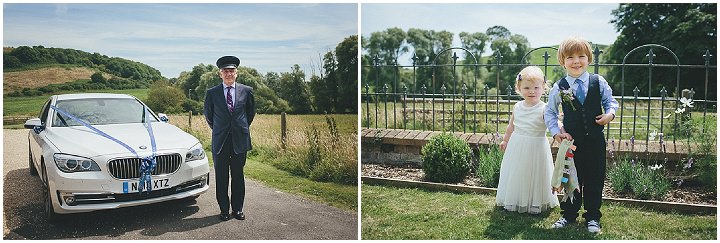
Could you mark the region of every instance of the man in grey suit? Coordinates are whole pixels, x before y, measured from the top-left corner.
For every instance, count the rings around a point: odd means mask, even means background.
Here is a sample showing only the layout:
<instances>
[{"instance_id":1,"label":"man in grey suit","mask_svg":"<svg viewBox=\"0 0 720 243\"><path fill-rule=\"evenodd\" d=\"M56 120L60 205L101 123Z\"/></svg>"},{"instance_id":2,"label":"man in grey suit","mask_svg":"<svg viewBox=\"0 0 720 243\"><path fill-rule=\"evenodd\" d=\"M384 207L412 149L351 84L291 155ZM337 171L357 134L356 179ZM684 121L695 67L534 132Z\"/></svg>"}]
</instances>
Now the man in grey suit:
<instances>
[{"instance_id":1,"label":"man in grey suit","mask_svg":"<svg viewBox=\"0 0 720 243\"><path fill-rule=\"evenodd\" d=\"M218 59L216 63L219 69L219 74L224 82L207 90L204 105L204 113L206 120L212 131L212 153L215 172L216 195L220 210L220 219L224 221L231 219L231 216L244 221L245 217L243 210L245 193L245 185L243 169L246 161L247 152L252 149L249 127L253 120L255 113L253 90L251 87L235 82L237 75L237 68L240 60L234 56L224 56ZM230 180L232 176L231 191L231 197L228 199L228 186ZM230 216L229 211L232 205L232 213Z\"/></svg>"}]
</instances>

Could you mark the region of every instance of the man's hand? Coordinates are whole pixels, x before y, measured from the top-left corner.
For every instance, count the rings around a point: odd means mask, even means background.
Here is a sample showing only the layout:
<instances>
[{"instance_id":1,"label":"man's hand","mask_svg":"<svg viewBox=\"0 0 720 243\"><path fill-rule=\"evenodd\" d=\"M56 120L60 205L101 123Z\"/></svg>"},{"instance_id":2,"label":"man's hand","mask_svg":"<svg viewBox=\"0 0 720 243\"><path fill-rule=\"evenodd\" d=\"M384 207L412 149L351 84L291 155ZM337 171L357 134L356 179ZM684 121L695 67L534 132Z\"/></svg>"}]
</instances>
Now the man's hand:
<instances>
[{"instance_id":1,"label":"man's hand","mask_svg":"<svg viewBox=\"0 0 720 243\"><path fill-rule=\"evenodd\" d=\"M609 123L614 119L615 115L611 113L606 113L608 114L602 114L595 117L596 119L596 123L599 125L603 126Z\"/></svg>"},{"instance_id":2,"label":"man's hand","mask_svg":"<svg viewBox=\"0 0 720 243\"><path fill-rule=\"evenodd\" d=\"M553 136L554 140L558 142L562 142L562 139L573 140L572 136L568 133L562 133L562 132Z\"/></svg>"}]
</instances>

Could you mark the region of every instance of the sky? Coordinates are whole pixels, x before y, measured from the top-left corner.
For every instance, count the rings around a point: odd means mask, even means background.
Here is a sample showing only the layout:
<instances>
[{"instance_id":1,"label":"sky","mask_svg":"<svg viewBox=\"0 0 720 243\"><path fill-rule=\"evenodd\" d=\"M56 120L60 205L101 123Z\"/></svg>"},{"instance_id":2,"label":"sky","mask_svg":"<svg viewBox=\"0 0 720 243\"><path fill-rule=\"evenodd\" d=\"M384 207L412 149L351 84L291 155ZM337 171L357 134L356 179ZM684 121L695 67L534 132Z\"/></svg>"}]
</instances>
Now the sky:
<instances>
[{"instance_id":1,"label":"sky","mask_svg":"<svg viewBox=\"0 0 720 243\"><path fill-rule=\"evenodd\" d=\"M3 47L38 46L76 49L91 53L97 52L110 57L119 57L147 64L159 70L164 77L171 78L178 77L182 71L191 71L193 67L201 63L214 65L218 58L225 55L239 56L242 65L257 69L262 74L269 72L290 72L293 65L297 63L306 74L318 69L321 56L333 49L347 37L358 34L357 3L300 4L294 3L262 4L235 4L231 3L213 4L188 3L182 4L97 4L78 3L68 4L14 4L3 3Z\"/></svg>"},{"instance_id":2,"label":"sky","mask_svg":"<svg viewBox=\"0 0 720 243\"><path fill-rule=\"evenodd\" d=\"M578 4L561 3L519 4L484 3L478 4L465 3L455 4L397 4L367 3L361 5L361 35L367 38L373 32L382 31L395 26L406 31L410 28L416 28L439 31L446 30L454 34L453 47L461 47L458 34L462 32L484 32L490 27L498 25L506 27L512 34L520 34L527 38L532 48L557 45L564 39L571 36L580 36L591 42L598 44L612 44L619 34L610 22L612 18L611 11L618 7L618 3ZM406 62L401 55L400 63Z\"/></svg>"}]
</instances>

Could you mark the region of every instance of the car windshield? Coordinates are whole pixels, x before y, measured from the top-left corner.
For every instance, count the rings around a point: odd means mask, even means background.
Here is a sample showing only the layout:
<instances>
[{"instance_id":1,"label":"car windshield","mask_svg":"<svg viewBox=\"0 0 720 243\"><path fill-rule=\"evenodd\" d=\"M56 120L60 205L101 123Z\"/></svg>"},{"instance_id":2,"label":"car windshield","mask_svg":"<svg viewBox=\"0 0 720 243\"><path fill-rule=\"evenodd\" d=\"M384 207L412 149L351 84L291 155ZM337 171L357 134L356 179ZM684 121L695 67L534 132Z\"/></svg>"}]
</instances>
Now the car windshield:
<instances>
[{"instance_id":1,"label":"car windshield","mask_svg":"<svg viewBox=\"0 0 720 243\"><path fill-rule=\"evenodd\" d=\"M59 109L76 117L91 125L123 124L128 123L140 123L144 122L143 115L144 107L142 103L134 99L124 98L89 98L87 99L81 99L63 100L57 101L55 106ZM57 112L56 112L53 118L53 126L61 127L70 126L81 126L81 123ZM153 116L149 115L151 123L158 120Z\"/></svg>"}]
</instances>

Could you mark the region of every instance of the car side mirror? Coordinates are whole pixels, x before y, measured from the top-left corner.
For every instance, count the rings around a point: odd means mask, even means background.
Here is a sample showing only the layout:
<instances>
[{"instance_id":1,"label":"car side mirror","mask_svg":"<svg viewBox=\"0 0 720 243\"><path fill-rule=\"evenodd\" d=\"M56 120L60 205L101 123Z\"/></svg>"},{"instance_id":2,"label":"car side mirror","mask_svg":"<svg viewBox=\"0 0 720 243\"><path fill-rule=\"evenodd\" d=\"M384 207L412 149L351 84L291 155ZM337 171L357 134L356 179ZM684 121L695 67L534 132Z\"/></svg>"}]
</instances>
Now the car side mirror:
<instances>
[{"instance_id":1,"label":"car side mirror","mask_svg":"<svg viewBox=\"0 0 720 243\"><path fill-rule=\"evenodd\" d=\"M168 116L166 114L162 113L158 113L158 116L161 121L167 123L169 120Z\"/></svg>"},{"instance_id":2,"label":"car side mirror","mask_svg":"<svg viewBox=\"0 0 720 243\"><path fill-rule=\"evenodd\" d=\"M40 120L40 118L34 118L27 120L24 125L25 128L28 129L33 129L33 131L37 134L44 130L44 126Z\"/></svg>"}]
</instances>

